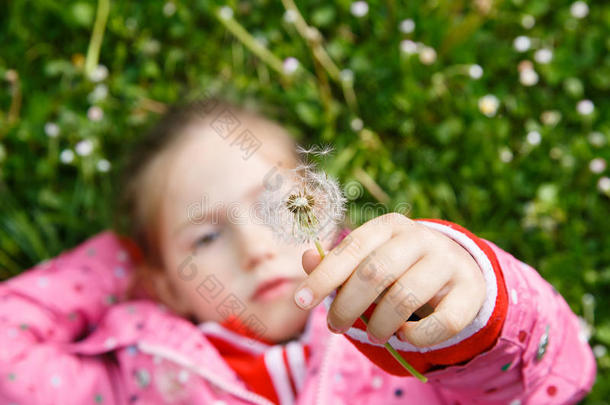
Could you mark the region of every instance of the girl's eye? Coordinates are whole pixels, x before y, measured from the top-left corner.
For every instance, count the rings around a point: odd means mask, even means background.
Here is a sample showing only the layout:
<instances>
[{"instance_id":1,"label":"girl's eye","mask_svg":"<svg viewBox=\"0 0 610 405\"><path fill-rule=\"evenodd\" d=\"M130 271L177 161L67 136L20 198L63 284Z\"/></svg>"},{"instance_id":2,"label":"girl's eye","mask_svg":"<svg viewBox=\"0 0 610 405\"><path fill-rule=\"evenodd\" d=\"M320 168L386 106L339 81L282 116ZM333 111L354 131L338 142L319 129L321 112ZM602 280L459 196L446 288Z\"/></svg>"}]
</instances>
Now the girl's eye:
<instances>
[{"instance_id":1,"label":"girl's eye","mask_svg":"<svg viewBox=\"0 0 610 405\"><path fill-rule=\"evenodd\" d=\"M217 232L212 232L205 235L201 237L196 240L195 245L196 248L202 245L206 245L212 242L218 237L219 237L220 233L219 231L215 231Z\"/></svg>"}]
</instances>

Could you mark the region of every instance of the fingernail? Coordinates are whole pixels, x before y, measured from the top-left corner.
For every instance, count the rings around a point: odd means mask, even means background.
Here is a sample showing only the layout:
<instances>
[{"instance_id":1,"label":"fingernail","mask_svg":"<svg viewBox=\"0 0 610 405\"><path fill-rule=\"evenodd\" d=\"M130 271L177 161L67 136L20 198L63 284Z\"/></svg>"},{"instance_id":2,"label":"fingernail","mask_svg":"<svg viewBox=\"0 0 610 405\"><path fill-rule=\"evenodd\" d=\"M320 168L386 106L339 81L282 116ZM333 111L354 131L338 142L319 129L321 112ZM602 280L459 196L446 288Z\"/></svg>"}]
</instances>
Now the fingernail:
<instances>
[{"instance_id":1,"label":"fingernail","mask_svg":"<svg viewBox=\"0 0 610 405\"><path fill-rule=\"evenodd\" d=\"M382 344L383 342L383 341L377 338L372 335L367 331L367 335L369 340L370 341L377 344Z\"/></svg>"},{"instance_id":2,"label":"fingernail","mask_svg":"<svg viewBox=\"0 0 610 405\"><path fill-rule=\"evenodd\" d=\"M334 333L335 333L339 334L343 332L342 331L334 327L331 322L330 319L327 318L327 325L330 330Z\"/></svg>"},{"instance_id":3,"label":"fingernail","mask_svg":"<svg viewBox=\"0 0 610 405\"><path fill-rule=\"evenodd\" d=\"M306 287L299 289L295 295L295 301L300 308L306 309L310 306L313 301L313 294L310 288Z\"/></svg>"}]
</instances>

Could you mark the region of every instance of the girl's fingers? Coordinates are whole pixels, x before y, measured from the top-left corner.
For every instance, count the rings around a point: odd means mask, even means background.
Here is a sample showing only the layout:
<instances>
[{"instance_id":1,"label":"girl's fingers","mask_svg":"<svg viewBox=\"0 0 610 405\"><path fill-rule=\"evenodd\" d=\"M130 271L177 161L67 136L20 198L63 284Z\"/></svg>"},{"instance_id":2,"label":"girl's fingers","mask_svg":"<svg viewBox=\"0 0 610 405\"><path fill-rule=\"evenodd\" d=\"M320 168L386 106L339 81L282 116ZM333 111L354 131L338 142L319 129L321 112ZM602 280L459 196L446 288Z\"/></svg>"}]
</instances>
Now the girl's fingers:
<instances>
[{"instance_id":1,"label":"girl's fingers","mask_svg":"<svg viewBox=\"0 0 610 405\"><path fill-rule=\"evenodd\" d=\"M386 342L406 321L415 311L431 299L450 282L452 274L452 264L445 261L444 256L427 254L418 261L409 269L393 284L372 313L367 326L367 332L371 341L382 343Z\"/></svg>"},{"instance_id":2,"label":"girl's fingers","mask_svg":"<svg viewBox=\"0 0 610 405\"><path fill-rule=\"evenodd\" d=\"M341 287L334 300L329 310L328 321L336 331L346 331L381 293L406 271L424 255L423 245L417 243L417 233L403 233L391 239L374 250L364 259ZM399 327L400 323L391 331L392 333Z\"/></svg>"},{"instance_id":3,"label":"girl's fingers","mask_svg":"<svg viewBox=\"0 0 610 405\"><path fill-rule=\"evenodd\" d=\"M307 274L310 274L321 261L322 260L318 252L314 249L308 249L303 253L302 260L302 264L303 268Z\"/></svg>"},{"instance_id":4,"label":"girl's fingers","mask_svg":"<svg viewBox=\"0 0 610 405\"><path fill-rule=\"evenodd\" d=\"M415 230L420 225L402 214L391 213L374 218L357 228L342 240L340 244L330 251L320 263L298 287L295 294L295 301L302 309L308 309L318 304L335 289L347 280L359 263L378 246L400 232L409 232L404 229L411 227Z\"/></svg>"},{"instance_id":5,"label":"girl's fingers","mask_svg":"<svg viewBox=\"0 0 610 405\"><path fill-rule=\"evenodd\" d=\"M485 290L461 282L456 284L440 302L433 313L423 319L414 322L410 321L405 323L398 332L399 339L407 341L412 344L419 347L425 347L434 345L442 342L457 334L473 321L480 309L485 299Z\"/></svg>"}]
</instances>

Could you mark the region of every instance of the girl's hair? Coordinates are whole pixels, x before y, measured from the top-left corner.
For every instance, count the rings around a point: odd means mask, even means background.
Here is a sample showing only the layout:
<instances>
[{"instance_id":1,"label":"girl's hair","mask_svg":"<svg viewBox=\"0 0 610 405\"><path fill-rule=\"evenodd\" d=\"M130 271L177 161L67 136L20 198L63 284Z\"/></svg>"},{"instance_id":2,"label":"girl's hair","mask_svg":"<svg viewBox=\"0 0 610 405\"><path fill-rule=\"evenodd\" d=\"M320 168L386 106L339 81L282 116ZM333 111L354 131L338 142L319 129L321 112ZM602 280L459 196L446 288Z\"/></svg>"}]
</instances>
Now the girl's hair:
<instances>
[{"instance_id":1,"label":"girl's hair","mask_svg":"<svg viewBox=\"0 0 610 405\"><path fill-rule=\"evenodd\" d=\"M141 261L136 266L136 270L126 294L128 298L146 297L159 299L154 287L147 276L150 271L161 271L164 265L159 242L159 231L158 214L164 185L168 152L175 147L184 136L188 128L194 124L210 123L224 113L230 111L230 116L242 121L247 121L265 125L266 131L257 136L265 137L267 131L283 135L290 145L295 142L284 129L274 122L263 117L260 113L243 108L221 99L207 99L173 106L141 137L132 145L122 166L118 181L118 194L115 203L114 229L120 234L126 236L137 245L141 254ZM296 161L299 161L294 148L290 148Z\"/></svg>"}]
</instances>

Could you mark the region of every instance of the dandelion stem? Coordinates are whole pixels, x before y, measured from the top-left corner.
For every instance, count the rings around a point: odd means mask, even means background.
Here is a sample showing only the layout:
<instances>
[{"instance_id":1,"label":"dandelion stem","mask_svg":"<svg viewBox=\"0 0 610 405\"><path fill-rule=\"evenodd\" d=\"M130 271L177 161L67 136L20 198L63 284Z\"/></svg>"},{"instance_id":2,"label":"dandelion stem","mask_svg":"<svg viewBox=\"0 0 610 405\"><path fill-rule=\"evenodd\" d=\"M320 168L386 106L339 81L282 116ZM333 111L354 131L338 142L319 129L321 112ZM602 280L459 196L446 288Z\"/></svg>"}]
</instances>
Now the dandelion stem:
<instances>
[{"instance_id":1,"label":"dandelion stem","mask_svg":"<svg viewBox=\"0 0 610 405\"><path fill-rule=\"evenodd\" d=\"M325 255L323 247L322 247L320 242L318 238L315 239L315 244L318 251L322 259L326 256Z\"/></svg>"},{"instance_id":2,"label":"dandelion stem","mask_svg":"<svg viewBox=\"0 0 610 405\"><path fill-rule=\"evenodd\" d=\"M420 373L403 358L387 341L384 345L386 349L401 365L415 377L422 382L425 383L427 382L427 377L426 377ZM318 238L315 238L314 242L319 253L322 259L325 257L324 249L322 247ZM360 318L366 326L368 324L368 319L363 313Z\"/></svg>"},{"instance_id":3,"label":"dandelion stem","mask_svg":"<svg viewBox=\"0 0 610 405\"><path fill-rule=\"evenodd\" d=\"M399 363L404 367L414 376L424 383L427 382L427 377L426 377L420 373L403 358L387 341L384 345L386 348ZM366 325L368 325L368 320L365 315L361 315L360 318L364 323Z\"/></svg>"}]
</instances>

